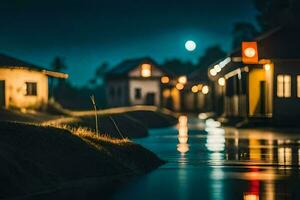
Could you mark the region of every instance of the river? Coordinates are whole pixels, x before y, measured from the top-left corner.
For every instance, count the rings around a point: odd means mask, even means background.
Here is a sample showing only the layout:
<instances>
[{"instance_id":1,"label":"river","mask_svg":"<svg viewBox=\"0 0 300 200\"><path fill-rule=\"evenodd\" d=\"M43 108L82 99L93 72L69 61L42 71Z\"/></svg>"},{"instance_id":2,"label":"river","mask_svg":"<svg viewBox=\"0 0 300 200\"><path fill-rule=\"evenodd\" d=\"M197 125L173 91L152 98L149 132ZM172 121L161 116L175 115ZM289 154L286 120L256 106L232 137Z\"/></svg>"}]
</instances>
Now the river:
<instances>
[{"instance_id":1,"label":"river","mask_svg":"<svg viewBox=\"0 0 300 200\"><path fill-rule=\"evenodd\" d=\"M225 128L221 127L219 123L211 119L204 121L196 118L181 116L176 127L152 130L150 132L150 136L146 138L133 140L138 143L151 150L168 163L142 177L138 177L131 180L118 189L113 197L114 200L132 199L144 200L149 199L168 199L172 200L181 199L204 199L225 200L240 199L249 200L266 199L270 200L277 199L300 199L300 178L299 174L300 164L300 132L292 131L282 131L255 129L245 129Z\"/></svg>"}]
</instances>

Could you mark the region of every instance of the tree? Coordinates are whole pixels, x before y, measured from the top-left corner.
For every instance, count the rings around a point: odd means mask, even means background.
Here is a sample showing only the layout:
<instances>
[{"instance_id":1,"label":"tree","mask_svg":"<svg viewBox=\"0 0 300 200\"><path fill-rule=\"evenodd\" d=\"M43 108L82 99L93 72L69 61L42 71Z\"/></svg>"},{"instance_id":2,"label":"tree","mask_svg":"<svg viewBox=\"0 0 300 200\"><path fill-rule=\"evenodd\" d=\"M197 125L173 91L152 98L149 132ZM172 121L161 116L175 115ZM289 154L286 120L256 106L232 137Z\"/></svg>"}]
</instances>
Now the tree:
<instances>
[{"instance_id":1,"label":"tree","mask_svg":"<svg viewBox=\"0 0 300 200\"><path fill-rule=\"evenodd\" d=\"M185 62L179 59L175 58L176 59L167 60L164 62L162 66L166 69L172 72L177 75L185 75L189 73L195 69L196 67L193 63L189 61Z\"/></svg>"},{"instance_id":2,"label":"tree","mask_svg":"<svg viewBox=\"0 0 300 200\"><path fill-rule=\"evenodd\" d=\"M258 34L258 32L254 25L250 23L246 22L239 22L235 24L232 32L233 38L232 45L232 49L235 49L241 46L242 41L250 41L254 39Z\"/></svg>"},{"instance_id":3,"label":"tree","mask_svg":"<svg viewBox=\"0 0 300 200\"><path fill-rule=\"evenodd\" d=\"M51 64L52 70L54 71L61 72L67 69L67 67L64 62L64 59L61 57L57 57L59 56L55 57ZM50 94L51 98L54 94L54 88L57 87L56 89L59 91L59 87L60 89L64 83L65 85L65 79L59 79L57 83L57 85L56 86L53 78L51 78L50 87L51 89Z\"/></svg>"},{"instance_id":4,"label":"tree","mask_svg":"<svg viewBox=\"0 0 300 200\"><path fill-rule=\"evenodd\" d=\"M197 68L207 68L212 64L217 61L223 58L227 55L225 51L218 45L216 45L214 46L208 47L205 51L203 55L199 58L197 66L199 67Z\"/></svg>"},{"instance_id":5,"label":"tree","mask_svg":"<svg viewBox=\"0 0 300 200\"><path fill-rule=\"evenodd\" d=\"M101 64L96 70L94 77L92 77L92 78L89 82L89 84L95 86L102 83L103 79L109 68L109 64L106 62L105 62Z\"/></svg>"},{"instance_id":6,"label":"tree","mask_svg":"<svg viewBox=\"0 0 300 200\"><path fill-rule=\"evenodd\" d=\"M52 69L55 71L62 72L62 71L67 69L67 68L64 62L64 58L60 57L56 56L58 57L55 57L51 65Z\"/></svg>"},{"instance_id":7,"label":"tree","mask_svg":"<svg viewBox=\"0 0 300 200\"><path fill-rule=\"evenodd\" d=\"M254 5L258 12L258 14L256 18L259 25L262 31L265 31L275 27L289 23L295 24L299 25L299 13L300 5L299 0L254 0Z\"/></svg>"}]
</instances>

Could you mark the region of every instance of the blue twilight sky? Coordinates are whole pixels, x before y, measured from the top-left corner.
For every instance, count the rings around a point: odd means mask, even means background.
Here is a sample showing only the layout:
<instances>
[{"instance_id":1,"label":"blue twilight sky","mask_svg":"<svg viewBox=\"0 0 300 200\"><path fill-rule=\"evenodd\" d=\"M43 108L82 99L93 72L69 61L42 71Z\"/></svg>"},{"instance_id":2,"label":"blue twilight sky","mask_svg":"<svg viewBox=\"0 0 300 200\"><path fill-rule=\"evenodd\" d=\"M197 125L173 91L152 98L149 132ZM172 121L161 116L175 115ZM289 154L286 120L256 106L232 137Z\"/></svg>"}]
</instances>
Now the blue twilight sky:
<instances>
[{"instance_id":1,"label":"blue twilight sky","mask_svg":"<svg viewBox=\"0 0 300 200\"><path fill-rule=\"evenodd\" d=\"M84 85L93 75L95 70L102 62L106 61L113 65L125 59L146 56L151 56L159 62L172 58L179 58L185 60L196 61L206 48L211 45L220 44L225 51L231 48L231 31L234 23L240 21L255 21L255 10L252 4L252 0L179 0L175 1L151 0L0 0L0 52L8 54L48 68L54 57L59 56L64 57L68 67L67 71L70 75L70 80L77 85ZM185 40L193 40L198 44L195 52L187 52L184 47Z\"/></svg>"}]
</instances>

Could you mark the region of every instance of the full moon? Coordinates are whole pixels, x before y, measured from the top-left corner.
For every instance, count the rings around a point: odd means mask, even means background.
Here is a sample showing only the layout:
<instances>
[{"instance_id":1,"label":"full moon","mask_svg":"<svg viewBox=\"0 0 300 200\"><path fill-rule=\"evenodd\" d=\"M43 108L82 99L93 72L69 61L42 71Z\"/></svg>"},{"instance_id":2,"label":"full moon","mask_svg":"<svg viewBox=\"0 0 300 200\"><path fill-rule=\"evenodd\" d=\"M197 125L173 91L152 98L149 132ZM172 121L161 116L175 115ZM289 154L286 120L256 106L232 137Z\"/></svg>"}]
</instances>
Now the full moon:
<instances>
[{"instance_id":1,"label":"full moon","mask_svg":"<svg viewBox=\"0 0 300 200\"><path fill-rule=\"evenodd\" d=\"M196 48L196 43L194 42L195 41L190 40L186 41L185 46L186 50L190 51L194 51Z\"/></svg>"}]
</instances>

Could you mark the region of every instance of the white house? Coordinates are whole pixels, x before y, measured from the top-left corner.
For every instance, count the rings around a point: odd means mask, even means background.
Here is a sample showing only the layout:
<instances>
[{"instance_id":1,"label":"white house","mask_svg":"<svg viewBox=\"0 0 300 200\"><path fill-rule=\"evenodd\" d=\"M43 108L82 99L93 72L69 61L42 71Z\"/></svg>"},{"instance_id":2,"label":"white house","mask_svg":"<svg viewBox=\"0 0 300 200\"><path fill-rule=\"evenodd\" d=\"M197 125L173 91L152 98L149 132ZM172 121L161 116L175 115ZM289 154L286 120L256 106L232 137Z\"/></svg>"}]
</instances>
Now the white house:
<instances>
[{"instance_id":1,"label":"white house","mask_svg":"<svg viewBox=\"0 0 300 200\"><path fill-rule=\"evenodd\" d=\"M35 109L41 108L48 104L48 77L63 78L67 78L69 75L62 73L58 72L50 71L41 67L30 64L26 62L6 55L0 54L0 108L9 108L28 109L26 108Z\"/></svg>"},{"instance_id":2,"label":"white house","mask_svg":"<svg viewBox=\"0 0 300 200\"><path fill-rule=\"evenodd\" d=\"M110 107L126 106L133 105L153 105L160 106L162 98L162 86L161 79L168 77L168 75L165 70L158 65L155 61L150 58L145 58L133 59L124 61L115 67L107 73L106 78L107 102Z\"/></svg>"}]
</instances>

